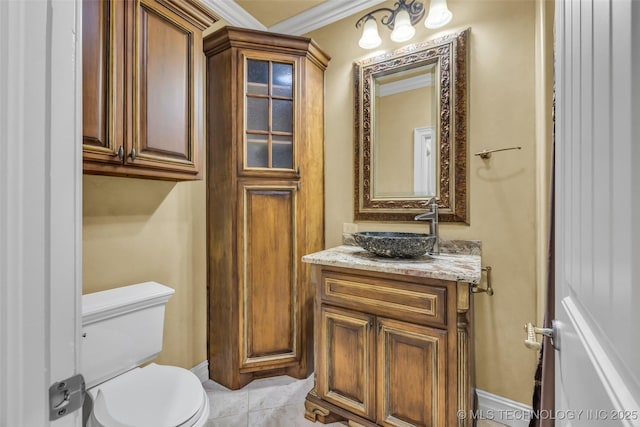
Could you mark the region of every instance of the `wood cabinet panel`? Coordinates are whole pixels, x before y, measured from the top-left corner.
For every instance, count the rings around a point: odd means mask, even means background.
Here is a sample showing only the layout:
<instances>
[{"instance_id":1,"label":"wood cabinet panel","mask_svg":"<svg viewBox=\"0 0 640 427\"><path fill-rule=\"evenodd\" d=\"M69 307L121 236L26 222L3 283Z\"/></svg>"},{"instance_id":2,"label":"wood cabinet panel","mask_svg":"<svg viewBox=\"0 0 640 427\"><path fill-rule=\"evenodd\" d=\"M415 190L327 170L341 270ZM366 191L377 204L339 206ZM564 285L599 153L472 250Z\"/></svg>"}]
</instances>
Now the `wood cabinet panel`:
<instances>
[{"instance_id":1,"label":"wood cabinet panel","mask_svg":"<svg viewBox=\"0 0 640 427\"><path fill-rule=\"evenodd\" d=\"M127 163L178 171L197 173L199 137L197 127L200 110L196 90L201 91L201 78L202 56L199 51L194 53L194 46L201 46L202 42L199 30L193 25L154 2L142 2L137 12L136 71L137 90L134 94L134 105L137 128L132 149L127 158Z\"/></svg>"},{"instance_id":2,"label":"wood cabinet panel","mask_svg":"<svg viewBox=\"0 0 640 427\"><path fill-rule=\"evenodd\" d=\"M84 23L83 29L83 97L86 102L83 105L83 142L87 145L95 145L106 148L109 144L106 140L107 130L107 110L106 100L108 96L108 91L107 79L108 75L109 23L110 2L85 1L82 10Z\"/></svg>"},{"instance_id":3,"label":"wood cabinet panel","mask_svg":"<svg viewBox=\"0 0 640 427\"><path fill-rule=\"evenodd\" d=\"M320 347L324 353L317 371L317 383L318 395L322 398L354 413L369 418L375 415L375 389L374 385L375 365L375 342L374 317L362 313L340 309L324 305L321 310L321 322L319 326L320 342Z\"/></svg>"},{"instance_id":4,"label":"wood cabinet panel","mask_svg":"<svg viewBox=\"0 0 640 427\"><path fill-rule=\"evenodd\" d=\"M395 316L421 324L446 325L446 288L433 286L428 287L406 282L383 280L369 277L364 279L360 276L329 273L323 279L321 290L323 300L339 305L386 316Z\"/></svg>"},{"instance_id":5,"label":"wood cabinet panel","mask_svg":"<svg viewBox=\"0 0 640 427\"><path fill-rule=\"evenodd\" d=\"M191 72L191 32L150 9L143 7L141 13L141 42L139 48L140 83L140 115L141 120L140 139L141 155L154 152L172 155L184 160L189 158L190 120L190 94L191 86L189 76Z\"/></svg>"},{"instance_id":6,"label":"wood cabinet panel","mask_svg":"<svg viewBox=\"0 0 640 427\"><path fill-rule=\"evenodd\" d=\"M379 318L380 330L378 337L378 361L377 376L379 378L377 423L387 426L446 426L446 331L419 326L403 322Z\"/></svg>"},{"instance_id":7,"label":"wood cabinet panel","mask_svg":"<svg viewBox=\"0 0 640 427\"><path fill-rule=\"evenodd\" d=\"M83 140L84 158L105 163L122 163L117 153L124 141L122 125L124 88L123 84L124 72L124 42L122 28L122 21L124 14L124 2L114 1L84 0L82 12L83 26Z\"/></svg>"},{"instance_id":8,"label":"wood cabinet panel","mask_svg":"<svg viewBox=\"0 0 640 427\"><path fill-rule=\"evenodd\" d=\"M245 345L242 368L258 367L265 364L272 365L279 362L290 363L298 356L297 346L299 339L299 321L296 314L297 282L296 260L297 255L295 238L296 234L295 216L297 187L294 183L241 185L240 199L243 203L240 233L242 233L244 276L241 298L244 313L242 326Z\"/></svg>"}]
</instances>

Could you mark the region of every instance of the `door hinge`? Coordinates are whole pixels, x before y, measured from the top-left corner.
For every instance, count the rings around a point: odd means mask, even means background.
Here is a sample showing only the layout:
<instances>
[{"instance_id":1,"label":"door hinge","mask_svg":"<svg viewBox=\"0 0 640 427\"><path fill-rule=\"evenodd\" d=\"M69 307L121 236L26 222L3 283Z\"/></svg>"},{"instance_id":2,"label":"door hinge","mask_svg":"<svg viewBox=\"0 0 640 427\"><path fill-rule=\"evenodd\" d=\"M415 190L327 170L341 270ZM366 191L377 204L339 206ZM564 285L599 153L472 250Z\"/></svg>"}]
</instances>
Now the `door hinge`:
<instances>
[{"instance_id":1,"label":"door hinge","mask_svg":"<svg viewBox=\"0 0 640 427\"><path fill-rule=\"evenodd\" d=\"M83 407L85 395L85 382L82 374L78 374L62 381L54 383L49 389L50 421L56 420Z\"/></svg>"}]
</instances>

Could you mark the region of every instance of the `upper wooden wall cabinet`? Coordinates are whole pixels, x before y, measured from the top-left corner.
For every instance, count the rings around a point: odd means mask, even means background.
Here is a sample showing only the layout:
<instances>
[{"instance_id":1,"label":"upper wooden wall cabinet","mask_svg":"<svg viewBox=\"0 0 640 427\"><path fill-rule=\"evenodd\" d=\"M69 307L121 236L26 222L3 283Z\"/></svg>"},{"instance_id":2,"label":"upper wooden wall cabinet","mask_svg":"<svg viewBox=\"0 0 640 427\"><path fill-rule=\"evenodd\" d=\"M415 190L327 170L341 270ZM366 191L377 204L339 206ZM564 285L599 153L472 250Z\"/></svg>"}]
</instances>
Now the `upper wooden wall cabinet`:
<instances>
[{"instance_id":1,"label":"upper wooden wall cabinet","mask_svg":"<svg viewBox=\"0 0 640 427\"><path fill-rule=\"evenodd\" d=\"M298 378L306 378L313 369L312 324L313 290L304 278L308 273L308 266L301 263L302 255L324 249L324 184L323 174L324 72L329 59L310 39L230 27L226 27L206 37L204 47L207 58L208 171L207 179L208 278L209 286L209 354L211 379L235 390L257 377L285 374Z\"/></svg>"},{"instance_id":2,"label":"upper wooden wall cabinet","mask_svg":"<svg viewBox=\"0 0 640 427\"><path fill-rule=\"evenodd\" d=\"M218 20L210 11L194 0L83 0L83 168L85 173L179 180L199 179L201 175L200 153L203 135L203 76L202 31Z\"/></svg>"}]
</instances>

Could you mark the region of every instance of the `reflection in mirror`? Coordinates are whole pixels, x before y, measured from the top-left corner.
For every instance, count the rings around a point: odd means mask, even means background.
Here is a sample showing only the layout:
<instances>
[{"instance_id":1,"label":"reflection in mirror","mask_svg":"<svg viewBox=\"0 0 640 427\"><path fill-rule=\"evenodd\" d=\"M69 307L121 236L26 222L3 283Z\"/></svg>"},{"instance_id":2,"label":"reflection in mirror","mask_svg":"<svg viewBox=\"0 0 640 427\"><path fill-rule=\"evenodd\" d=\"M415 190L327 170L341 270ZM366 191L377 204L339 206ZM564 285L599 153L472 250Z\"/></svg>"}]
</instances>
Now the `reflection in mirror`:
<instances>
[{"instance_id":1,"label":"reflection in mirror","mask_svg":"<svg viewBox=\"0 0 640 427\"><path fill-rule=\"evenodd\" d=\"M424 65L418 64L403 70L384 73L374 77L374 123L372 155L374 165L373 198L378 199L399 197L404 198L429 198L435 196L436 162L437 154L434 149L436 116L436 62Z\"/></svg>"},{"instance_id":2,"label":"reflection in mirror","mask_svg":"<svg viewBox=\"0 0 640 427\"><path fill-rule=\"evenodd\" d=\"M438 202L440 221L457 222L468 222L467 165L467 58L467 38L469 30L405 47L392 52L354 63L355 103L355 220L412 221L415 215L425 211L425 201L435 196Z\"/></svg>"}]
</instances>

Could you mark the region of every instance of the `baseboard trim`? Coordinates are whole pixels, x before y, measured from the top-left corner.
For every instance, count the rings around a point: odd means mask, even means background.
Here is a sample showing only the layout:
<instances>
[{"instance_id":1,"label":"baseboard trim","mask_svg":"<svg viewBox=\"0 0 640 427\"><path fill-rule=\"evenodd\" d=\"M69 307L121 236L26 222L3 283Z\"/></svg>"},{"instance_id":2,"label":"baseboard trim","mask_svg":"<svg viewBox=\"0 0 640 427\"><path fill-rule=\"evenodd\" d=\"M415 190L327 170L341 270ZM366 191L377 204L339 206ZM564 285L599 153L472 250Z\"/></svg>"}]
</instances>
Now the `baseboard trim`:
<instances>
[{"instance_id":1,"label":"baseboard trim","mask_svg":"<svg viewBox=\"0 0 640 427\"><path fill-rule=\"evenodd\" d=\"M198 378L202 382L209 380L209 365L208 360L205 360L200 363L192 368L191 370Z\"/></svg>"},{"instance_id":2,"label":"baseboard trim","mask_svg":"<svg viewBox=\"0 0 640 427\"><path fill-rule=\"evenodd\" d=\"M528 427L532 412L532 407L523 404L498 395L493 394L483 390L476 389L478 400L478 405L479 415L483 418L492 420L511 427Z\"/></svg>"}]
</instances>

